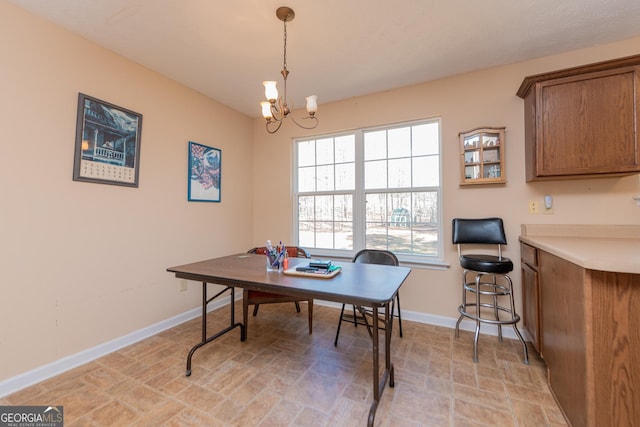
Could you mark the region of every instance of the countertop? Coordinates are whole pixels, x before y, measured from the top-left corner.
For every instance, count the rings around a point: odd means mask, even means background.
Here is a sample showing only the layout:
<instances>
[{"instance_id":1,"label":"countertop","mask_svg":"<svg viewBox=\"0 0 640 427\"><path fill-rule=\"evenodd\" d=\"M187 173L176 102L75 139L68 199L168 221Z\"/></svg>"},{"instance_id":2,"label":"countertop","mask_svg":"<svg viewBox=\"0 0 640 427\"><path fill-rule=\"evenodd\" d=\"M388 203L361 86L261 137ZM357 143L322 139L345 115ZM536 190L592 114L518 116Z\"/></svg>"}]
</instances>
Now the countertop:
<instances>
[{"instance_id":1,"label":"countertop","mask_svg":"<svg viewBox=\"0 0 640 427\"><path fill-rule=\"evenodd\" d=\"M563 225L557 224L551 225L523 224L519 241L530 245L567 260L586 269L614 272L640 274L640 226L632 225Z\"/></svg>"}]
</instances>

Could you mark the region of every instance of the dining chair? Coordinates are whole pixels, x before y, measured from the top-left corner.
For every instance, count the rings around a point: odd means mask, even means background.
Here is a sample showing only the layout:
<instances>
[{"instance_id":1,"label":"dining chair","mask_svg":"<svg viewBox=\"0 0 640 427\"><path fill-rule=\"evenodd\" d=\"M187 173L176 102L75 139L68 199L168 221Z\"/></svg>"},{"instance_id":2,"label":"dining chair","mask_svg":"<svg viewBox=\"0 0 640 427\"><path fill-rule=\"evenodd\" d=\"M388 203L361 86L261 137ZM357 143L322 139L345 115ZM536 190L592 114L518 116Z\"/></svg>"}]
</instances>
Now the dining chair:
<instances>
[{"instance_id":1,"label":"dining chair","mask_svg":"<svg viewBox=\"0 0 640 427\"><path fill-rule=\"evenodd\" d=\"M280 303L289 302L294 302L297 312L300 312L300 301L306 301L308 304L308 316L309 334L312 333L313 305L313 299L303 299L293 296L261 291L244 289L243 292L243 319L246 331L248 327L248 315L249 305L254 305L253 316L257 315L260 304ZM303 248L294 246L285 246L288 257L310 258L310 254ZM246 252L252 254L265 254L266 256L267 251L266 247L255 247Z\"/></svg>"},{"instance_id":2,"label":"dining chair","mask_svg":"<svg viewBox=\"0 0 640 427\"><path fill-rule=\"evenodd\" d=\"M352 305L352 314L345 314L345 304L342 305L339 322L335 339L334 346L337 346L341 326L342 322L352 323L356 327L359 325L366 325L369 335L373 335L368 318L373 319L373 314L371 310L361 306ZM399 261L395 254L387 250L367 249L363 249L356 254L352 260L353 263L379 264L384 265L399 266ZM391 303L391 317L398 317L399 329L399 334L402 338L402 329L400 303L399 292ZM397 302L397 314L395 314L395 305Z\"/></svg>"},{"instance_id":3,"label":"dining chair","mask_svg":"<svg viewBox=\"0 0 640 427\"><path fill-rule=\"evenodd\" d=\"M478 341L481 323L496 325L498 329L498 339L502 342L502 325L511 325L523 346L524 358L524 363L528 365L528 354L526 345L517 327L520 317L515 310L512 279L508 275L513 269L513 263L509 258L502 256L502 246L508 244L502 218L483 218L475 219L453 218L452 223L452 243L457 245L460 265L462 269L462 301L458 309L460 315L455 326L455 337L459 337L459 328L461 321L465 318L472 319L476 323L473 347L473 361L478 363ZM467 301L467 294L473 295L472 302ZM469 245L473 246L473 250L481 253L469 252ZM480 248L490 248L488 251Z\"/></svg>"}]
</instances>

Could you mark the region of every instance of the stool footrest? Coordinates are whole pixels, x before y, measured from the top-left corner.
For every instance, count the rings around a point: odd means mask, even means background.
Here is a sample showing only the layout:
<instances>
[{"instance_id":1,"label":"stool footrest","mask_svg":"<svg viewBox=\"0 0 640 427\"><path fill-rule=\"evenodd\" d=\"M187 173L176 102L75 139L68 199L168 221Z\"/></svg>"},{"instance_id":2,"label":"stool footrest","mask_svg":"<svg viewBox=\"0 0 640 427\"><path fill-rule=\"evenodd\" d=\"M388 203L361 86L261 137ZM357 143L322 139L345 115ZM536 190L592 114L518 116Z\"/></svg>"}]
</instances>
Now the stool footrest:
<instances>
[{"instance_id":1,"label":"stool footrest","mask_svg":"<svg viewBox=\"0 0 640 427\"><path fill-rule=\"evenodd\" d=\"M478 286L475 282L469 282L464 285L464 289L474 293L478 292L482 295L502 296L511 295L511 291L507 286L497 284L484 282L479 284L480 291L477 290Z\"/></svg>"},{"instance_id":2,"label":"stool footrest","mask_svg":"<svg viewBox=\"0 0 640 427\"><path fill-rule=\"evenodd\" d=\"M477 317L476 312L470 313L465 310L465 306L461 305L458 308L458 312L463 316L472 320L476 320L484 323L506 325L519 323L520 317L517 313L513 313L509 308L500 306L494 306L490 304L485 304L481 303L480 306L489 309L496 309L502 312L510 314L513 317L510 319L491 319L483 317ZM477 305L474 303L470 303L465 305L468 307L474 307Z\"/></svg>"}]
</instances>

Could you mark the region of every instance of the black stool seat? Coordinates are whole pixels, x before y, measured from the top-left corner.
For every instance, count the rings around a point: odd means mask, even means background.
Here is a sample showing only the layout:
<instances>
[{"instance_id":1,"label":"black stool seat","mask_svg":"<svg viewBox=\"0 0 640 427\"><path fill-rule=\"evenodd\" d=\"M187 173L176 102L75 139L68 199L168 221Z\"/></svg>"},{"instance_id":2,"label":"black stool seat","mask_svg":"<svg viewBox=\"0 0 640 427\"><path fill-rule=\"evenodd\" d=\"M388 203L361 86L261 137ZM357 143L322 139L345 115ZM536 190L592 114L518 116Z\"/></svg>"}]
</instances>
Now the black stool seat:
<instances>
[{"instance_id":1,"label":"black stool seat","mask_svg":"<svg viewBox=\"0 0 640 427\"><path fill-rule=\"evenodd\" d=\"M477 254L471 255L460 255L460 264L462 268L473 271L498 274L505 274L511 272L513 269L513 262L508 258L491 255Z\"/></svg>"}]
</instances>

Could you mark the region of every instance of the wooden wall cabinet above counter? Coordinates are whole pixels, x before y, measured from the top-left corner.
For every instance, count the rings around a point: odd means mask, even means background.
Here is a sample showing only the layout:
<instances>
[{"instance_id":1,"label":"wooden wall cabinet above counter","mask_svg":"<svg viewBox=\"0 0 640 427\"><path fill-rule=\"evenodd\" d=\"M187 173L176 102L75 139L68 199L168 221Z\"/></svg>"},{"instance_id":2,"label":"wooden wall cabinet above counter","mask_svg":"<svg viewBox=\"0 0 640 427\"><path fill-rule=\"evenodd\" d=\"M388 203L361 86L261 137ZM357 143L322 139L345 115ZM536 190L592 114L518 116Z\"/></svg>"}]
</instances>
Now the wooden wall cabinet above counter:
<instances>
[{"instance_id":1,"label":"wooden wall cabinet above counter","mask_svg":"<svg viewBox=\"0 0 640 427\"><path fill-rule=\"evenodd\" d=\"M516 94L525 100L525 137L526 181L626 175L640 173L640 152L636 122L640 124L640 55L628 57L526 77Z\"/></svg>"}]
</instances>

